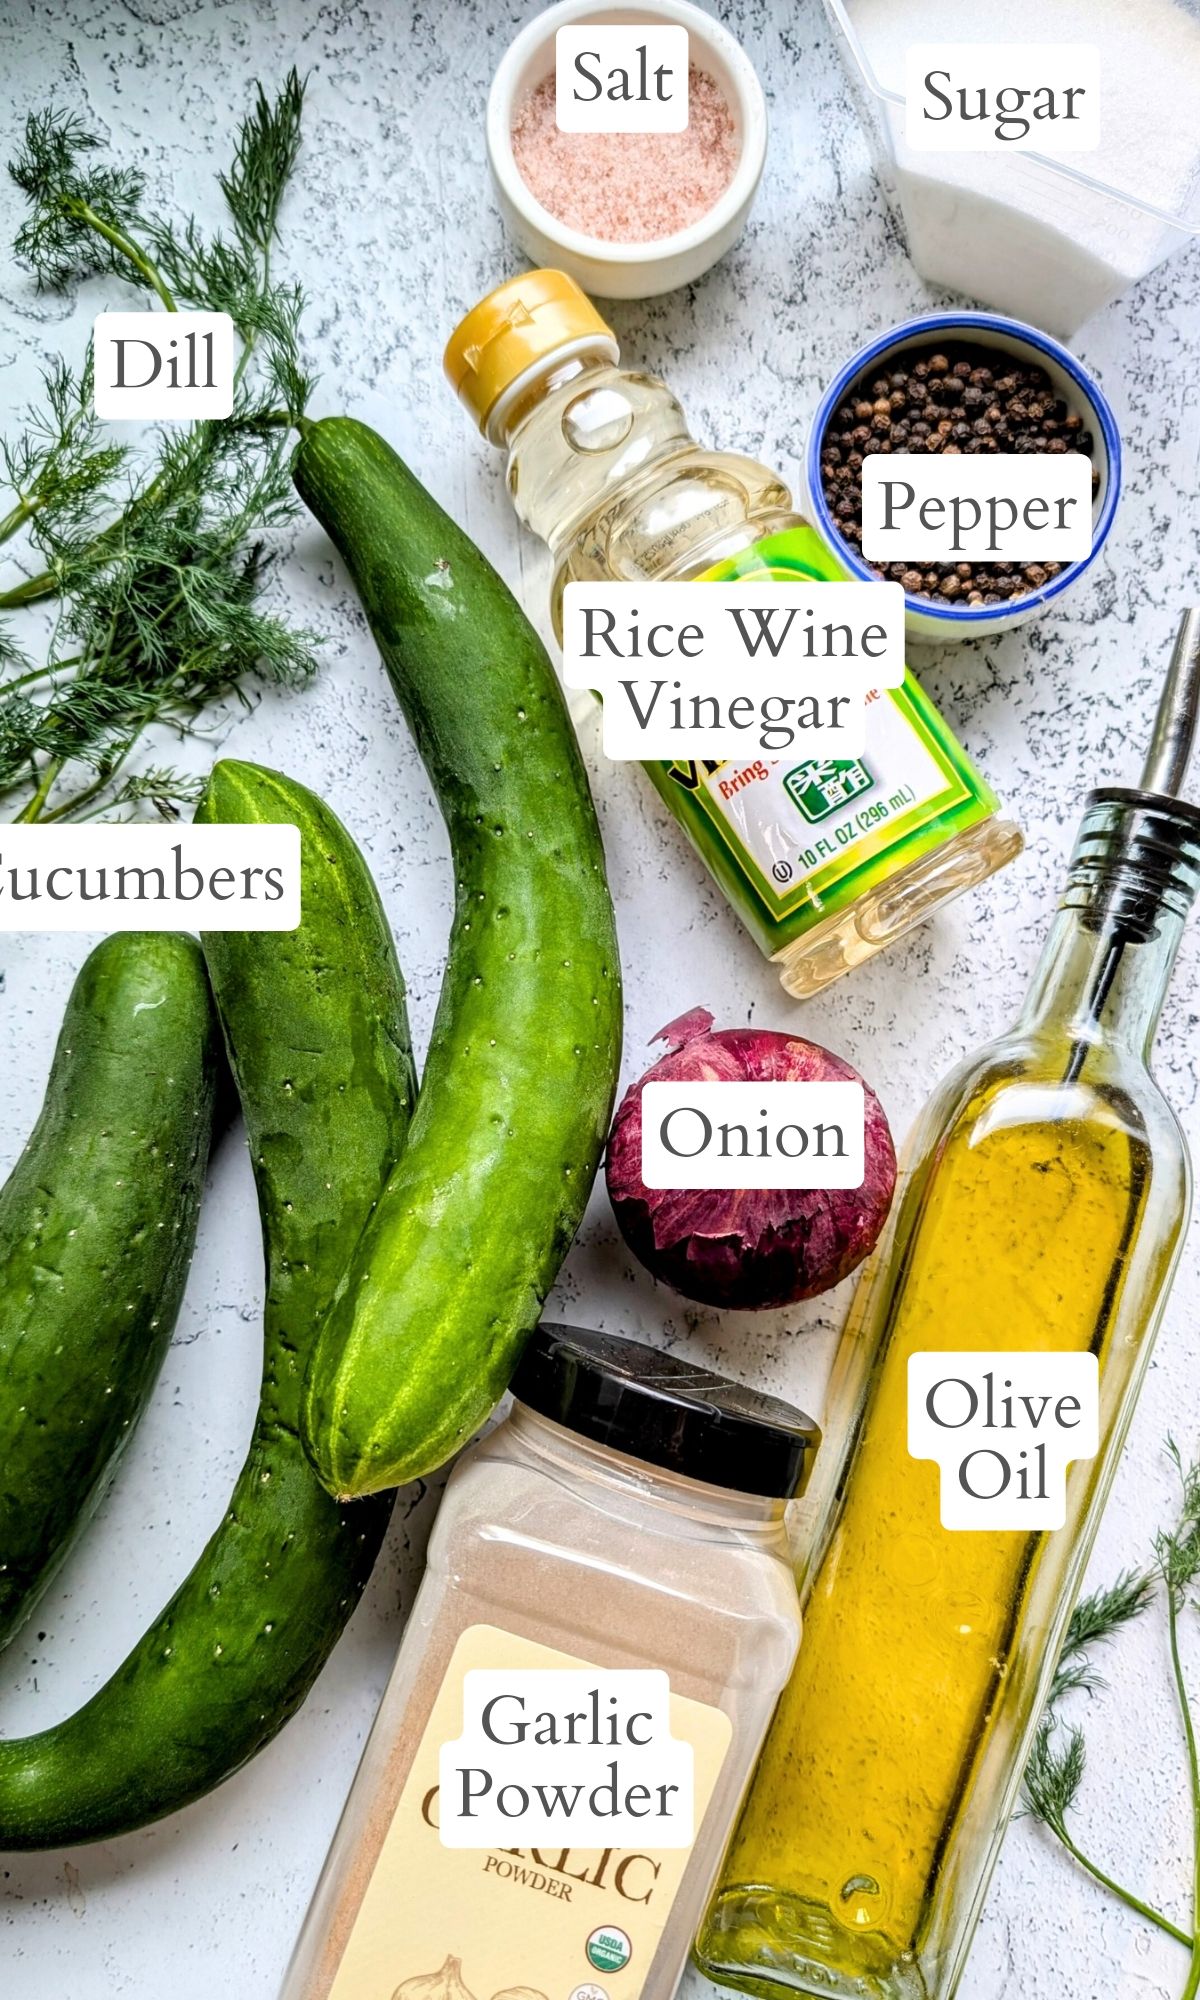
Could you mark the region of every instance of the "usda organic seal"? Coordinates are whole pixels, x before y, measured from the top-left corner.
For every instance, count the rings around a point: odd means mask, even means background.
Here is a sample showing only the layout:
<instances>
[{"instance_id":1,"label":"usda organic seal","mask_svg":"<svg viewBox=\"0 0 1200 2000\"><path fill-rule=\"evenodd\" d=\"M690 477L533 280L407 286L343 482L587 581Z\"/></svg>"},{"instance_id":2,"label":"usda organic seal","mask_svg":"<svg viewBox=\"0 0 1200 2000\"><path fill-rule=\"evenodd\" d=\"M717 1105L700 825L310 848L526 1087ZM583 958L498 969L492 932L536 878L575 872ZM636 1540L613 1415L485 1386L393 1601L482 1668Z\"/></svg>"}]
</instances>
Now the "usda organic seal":
<instances>
[{"instance_id":1,"label":"usda organic seal","mask_svg":"<svg viewBox=\"0 0 1200 2000\"><path fill-rule=\"evenodd\" d=\"M598 1971L611 1973L622 1970L628 1964L632 1951L631 1938L620 1927L602 1926L592 1931L586 1942L586 1954L590 1964Z\"/></svg>"}]
</instances>

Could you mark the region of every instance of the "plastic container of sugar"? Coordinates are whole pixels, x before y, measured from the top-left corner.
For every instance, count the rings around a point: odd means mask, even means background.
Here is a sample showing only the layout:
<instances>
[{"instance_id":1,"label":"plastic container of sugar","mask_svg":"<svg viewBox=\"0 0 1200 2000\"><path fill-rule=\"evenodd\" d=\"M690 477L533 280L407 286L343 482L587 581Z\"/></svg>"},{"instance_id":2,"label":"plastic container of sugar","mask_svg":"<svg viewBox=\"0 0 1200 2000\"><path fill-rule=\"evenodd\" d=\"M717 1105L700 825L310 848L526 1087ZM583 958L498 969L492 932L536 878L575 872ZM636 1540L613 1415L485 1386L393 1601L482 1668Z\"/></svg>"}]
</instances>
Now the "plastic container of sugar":
<instances>
[{"instance_id":1,"label":"plastic container of sugar","mask_svg":"<svg viewBox=\"0 0 1200 2000\"><path fill-rule=\"evenodd\" d=\"M924 279L1065 338L1200 233L1200 0L1006 0L1002 15L969 20L960 0L824 0L872 143L875 165L901 221L913 263ZM905 54L913 43L1083 43L1098 49L1100 61L1100 145L1095 150L1050 156L1031 151L932 152L912 149L906 140Z\"/></svg>"}]
</instances>

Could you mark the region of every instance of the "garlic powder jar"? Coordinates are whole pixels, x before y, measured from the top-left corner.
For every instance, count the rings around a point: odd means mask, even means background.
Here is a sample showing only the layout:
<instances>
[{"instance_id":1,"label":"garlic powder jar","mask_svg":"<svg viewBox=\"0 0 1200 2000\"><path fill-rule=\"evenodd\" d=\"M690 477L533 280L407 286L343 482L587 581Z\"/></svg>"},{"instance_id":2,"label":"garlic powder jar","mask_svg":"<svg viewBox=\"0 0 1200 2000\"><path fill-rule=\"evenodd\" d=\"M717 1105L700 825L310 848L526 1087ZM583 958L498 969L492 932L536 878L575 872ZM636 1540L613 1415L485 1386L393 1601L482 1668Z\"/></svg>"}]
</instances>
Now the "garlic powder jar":
<instances>
[{"instance_id":1,"label":"garlic powder jar","mask_svg":"<svg viewBox=\"0 0 1200 2000\"><path fill-rule=\"evenodd\" d=\"M462 1455L447 1487L403 1644L283 1986L282 2000L669 2000L680 1975L799 1637L799 1611L784 1527L785 1502L803 1487L819 1433L802 1413L679 1358L613 1336L543 1325L533 1336L514 1379L512 1414ZM439 1751L464 1731L464 1676L473 1669L514 1672L512 1687L586 1687L587 1671L652 1668L665 1671L671 1740L691 1746L691 1845L571 1845L571 1828L522 1846L519 1830L491 1847L444 1845L439 1833ZM652 1777L628 1742L620 1753L623 1778ZM527 1670L551 1671L550 1681L523 1682Z\"/></svg>"}]
</instances>

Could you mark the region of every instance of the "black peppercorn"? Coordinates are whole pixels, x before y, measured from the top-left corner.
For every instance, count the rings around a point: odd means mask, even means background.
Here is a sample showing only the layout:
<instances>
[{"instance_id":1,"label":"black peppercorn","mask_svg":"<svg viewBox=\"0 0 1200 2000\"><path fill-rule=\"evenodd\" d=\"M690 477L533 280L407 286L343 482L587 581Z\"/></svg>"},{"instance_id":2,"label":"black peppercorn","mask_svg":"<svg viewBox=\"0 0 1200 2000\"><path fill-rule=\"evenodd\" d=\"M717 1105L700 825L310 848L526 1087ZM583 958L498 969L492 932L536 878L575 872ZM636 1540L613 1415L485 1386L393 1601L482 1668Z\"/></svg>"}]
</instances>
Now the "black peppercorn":
<instances>
[{"instance_id":1,"label":"black peppercorn","mask_svg":"<svg viewBox=\"0 0 1200 2000\"><path fill-rule=\"evenodd\" d=\"M893 356L888 373L857 384L829 421L821 446L821 478L826 501L844 539L856 548L861 544L861 471L866 456L899 452L938 455L1017 453L1023 455L1076 451L1092 457L1095 442L1083 419L1056 391L1046 371L966 341L946 350L922 349ZM896 561L879 572L902 584L905 594L965 603L973 608L1000 603L1041 588L1064 567L1056 563L941 563L922 568ZM1099 470L1092 467L1093 493L1099 488Z\"/></svg>"}]
</instances>

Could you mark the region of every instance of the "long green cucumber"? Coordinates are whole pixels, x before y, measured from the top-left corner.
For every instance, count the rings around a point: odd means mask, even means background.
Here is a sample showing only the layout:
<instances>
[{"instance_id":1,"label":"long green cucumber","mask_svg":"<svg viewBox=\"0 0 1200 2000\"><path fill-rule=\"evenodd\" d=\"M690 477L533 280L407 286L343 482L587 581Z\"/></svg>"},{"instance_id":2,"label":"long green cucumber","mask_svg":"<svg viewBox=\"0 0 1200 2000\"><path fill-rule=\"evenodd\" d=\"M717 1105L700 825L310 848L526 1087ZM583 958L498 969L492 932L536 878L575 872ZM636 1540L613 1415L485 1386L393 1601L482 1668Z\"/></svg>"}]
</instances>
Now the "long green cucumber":
<instances>
[{"instance_id":1,"label":"long green cucumber","mask_svg":"<svg viewBox=\"0 0 1200 2000\"><path fill-rule=\"evenodd\" d=\"M343 555L448 823L457 896L447 970L410 1137L317 1342L304 1410L304 1440L329 1490L355 1496L413 1479L441 1464L477 1427L498 1399L583 1214L608 1126L620 1052L621 992L614 918L590 790L557 679L544 648L502 580L379 436L356 421L337 417L305 426L293 467L298 490Z\"/></svg>"},{"instance_id":2,"label":"long green cucumber","mask_svg":"<svg viewBox=\"0 0 1200 2000\"><path fill-rule=\"evenodd\" d=\"M47 1586L97 1503L144 1407L167 1349L188 1274L209 1150L220 1042L202 956L194 940L174 933L109 936L88 957L71 992L39 1119L0 1196L0 1646L10 1640Z\"/></svg>"},{"instance_id":3,"label":"long green cucumber","mask_svg":"<svg viewBox=\"0 0 1200 2000\"><path fill-rule=\"evenodd\" d=\"M402 981L385 917L364 862L344 829L312 793L273 772L227 761L216 766L197 817L207 822L297 824L302 834L302 923L294 934L209 934L204 950L245 1115L262 1216L267 1273L263 1394L251 1446L223 1519L185 1582L112 1678L70 1719L31 1738L0 1743L0 1848L43 1848L116 1835L161 1816L212 1789L270 1740L304 1699L361 1595L391 1511L386 1498L346 1509L328 1496L302 1452L297 1433L302 1378L313 1333L405 1137L414 1090Z\"/></svg>"}]
</instances>

